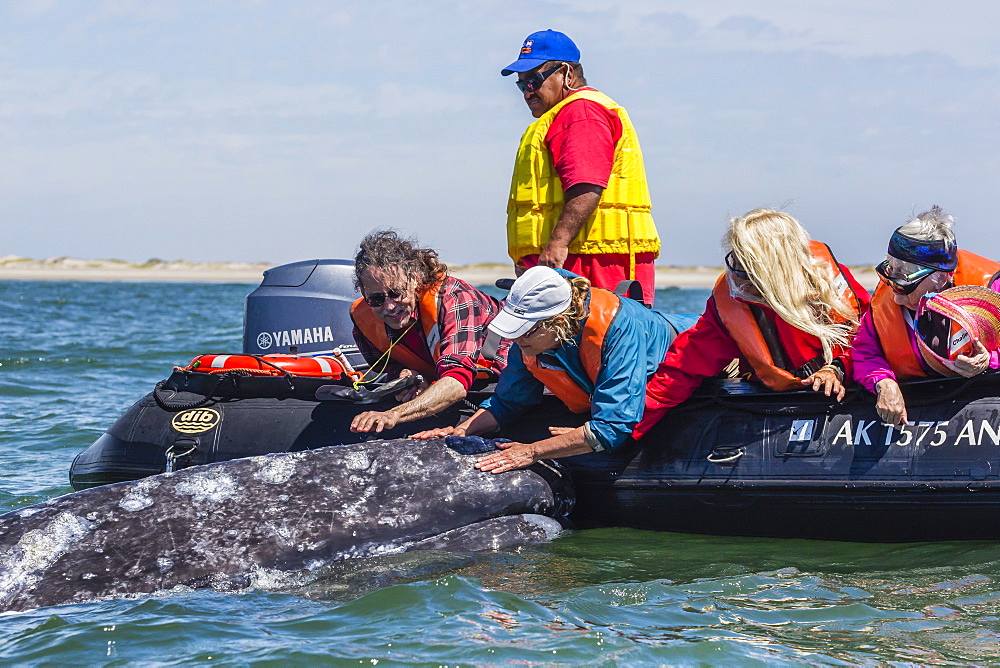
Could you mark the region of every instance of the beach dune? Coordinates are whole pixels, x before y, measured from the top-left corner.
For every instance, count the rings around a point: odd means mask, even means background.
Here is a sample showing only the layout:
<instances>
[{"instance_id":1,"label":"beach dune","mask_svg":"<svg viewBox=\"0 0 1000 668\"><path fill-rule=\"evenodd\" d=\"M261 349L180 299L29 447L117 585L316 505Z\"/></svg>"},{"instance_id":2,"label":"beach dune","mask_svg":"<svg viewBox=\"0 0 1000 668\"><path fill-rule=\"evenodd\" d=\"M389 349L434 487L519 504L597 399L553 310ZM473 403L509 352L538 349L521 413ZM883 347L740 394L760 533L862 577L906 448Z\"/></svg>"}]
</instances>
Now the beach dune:
<instances>
[{"instance_id":1,"label":"beach dune","mask_svg":"<svg viewBox=\"0 0 1000 668\"><path fill-rule=\"evenodd\" d=\"M140 263L117 260L96 260L62 257L38 260L10 255L0 258L0 280L122 281L143 282L259 282L264 271L276 265L268 262L245 263L233 262L191 262L182 260L168 261L153 259ZM711 288L722 271L721 267L691 266L658 266L656 270L656 288ZM452 274L475 285L489 285L499 278L515 276L509 264L473 264L469 265L449 265ZM867 288L873 289L879 280L870 267L860 267L851 269L858 280Z\"/></svg>"}]
</instances>

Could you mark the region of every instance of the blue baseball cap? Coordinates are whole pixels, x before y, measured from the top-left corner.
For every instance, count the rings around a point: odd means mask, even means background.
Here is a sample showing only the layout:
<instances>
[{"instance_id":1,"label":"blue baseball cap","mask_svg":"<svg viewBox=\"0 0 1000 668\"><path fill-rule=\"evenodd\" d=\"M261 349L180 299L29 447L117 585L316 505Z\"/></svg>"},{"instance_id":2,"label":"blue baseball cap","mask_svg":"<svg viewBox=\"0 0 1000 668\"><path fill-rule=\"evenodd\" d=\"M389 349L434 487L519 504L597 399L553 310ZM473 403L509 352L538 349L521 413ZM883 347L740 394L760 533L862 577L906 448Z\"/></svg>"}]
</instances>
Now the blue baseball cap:
<instances>
[{"instance_id":1,"label":"blue baseball cap","mask_svg":"<svg viewBox=\"0 0 1000 668\"><path fill-rule=\"evenodd\" d=\"M501 71L502 76L507 76L516 72L525 72L533 69L549 61L580 62L580 51L571 39L563 33L549 29L533 33L524 40L518 59Z\"/></svg>"}]
</instances>

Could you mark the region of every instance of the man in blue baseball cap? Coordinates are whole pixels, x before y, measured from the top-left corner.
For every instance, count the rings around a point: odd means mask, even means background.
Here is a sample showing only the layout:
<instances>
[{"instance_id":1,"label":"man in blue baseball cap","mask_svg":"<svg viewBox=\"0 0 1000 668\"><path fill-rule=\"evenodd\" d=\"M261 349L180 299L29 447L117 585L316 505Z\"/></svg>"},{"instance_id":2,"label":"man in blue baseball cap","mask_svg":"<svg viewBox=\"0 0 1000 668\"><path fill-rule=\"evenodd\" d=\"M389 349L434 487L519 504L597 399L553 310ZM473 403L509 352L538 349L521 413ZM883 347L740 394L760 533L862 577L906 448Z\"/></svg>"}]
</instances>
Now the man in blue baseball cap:
<instances>
[{"instance_id":1,"label":"man in blue baseball cap","mask_svg":"<svg viewBox=\"0 0 1000 668\"><path fill-rule=\"evenodd\" d=\"M589 278L594 286L615 289L621 280L637 280L642 284L644 301L652 305L655 272L653 263L659 252L659 239L651 214L651 206L642 156L635 130L625 110L606 95L587 85L580 59L580 50L566 34L551 29L530 34L524 41L517 59L501 71L502 76L517 74L516 82L535 121L525 130L516 158L507 212L508 252L519 271L538 265L562 268Z\"/></svg>"}]
</instances>

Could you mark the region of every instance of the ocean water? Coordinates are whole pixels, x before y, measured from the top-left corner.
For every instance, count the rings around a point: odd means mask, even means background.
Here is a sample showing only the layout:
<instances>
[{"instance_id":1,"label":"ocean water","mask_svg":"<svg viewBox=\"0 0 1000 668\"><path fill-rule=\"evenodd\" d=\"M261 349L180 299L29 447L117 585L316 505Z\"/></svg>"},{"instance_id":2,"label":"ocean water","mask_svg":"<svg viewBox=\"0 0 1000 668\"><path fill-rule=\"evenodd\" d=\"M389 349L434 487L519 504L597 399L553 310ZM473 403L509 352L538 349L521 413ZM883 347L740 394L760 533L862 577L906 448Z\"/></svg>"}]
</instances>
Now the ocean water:
<instances>
[{"instance_id":1,"label":"ocean water","mask_svg":"<svg viewBox=\"0 0 1000 668\"><path fill-rule=\"evenodd\" d=\"M244 592L174 591L151 597L109 600L0 615L0 665L74 664L79 665L309 665L322 662L349 665L461 665L507 663L833 665L991 664L1000 662L1000 546L992 542L949 542L894 545L706 536L617 529L572 532L547 545L510 552L478 554L407 554L333 565L311 582L260 581ZM0 511L8 511L70 492L67 475L71 460L170 369L201 353L240 350L243 300L252 285L37 282L0 282ZM679 312L701 312L708 290L664 290L657 294L658 309Z\"/></svg>"}]
</instances>

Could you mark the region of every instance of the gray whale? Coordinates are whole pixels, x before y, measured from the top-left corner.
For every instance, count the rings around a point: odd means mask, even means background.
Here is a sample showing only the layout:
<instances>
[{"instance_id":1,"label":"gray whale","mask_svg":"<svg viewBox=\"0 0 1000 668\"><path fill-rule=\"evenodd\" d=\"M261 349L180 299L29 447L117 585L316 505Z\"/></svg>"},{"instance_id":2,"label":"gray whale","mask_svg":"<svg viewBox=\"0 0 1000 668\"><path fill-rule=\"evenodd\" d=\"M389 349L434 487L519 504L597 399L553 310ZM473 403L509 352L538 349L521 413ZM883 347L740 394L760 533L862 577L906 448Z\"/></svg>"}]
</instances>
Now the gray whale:
<instances>
[{"instance_id":1,"label":"gray whale","mask_svg":"<svg viewBox=\"0 0 1000 668\"><path fill-rule=\"evenodd\" d=\"M551 540L562 528L553 517L565 517L572 501L559 469L548 466L496 475L479 472L472 465L476 457L447 448L442 440L420 441L397 439L254 457L200 466L138 480L83 490L0 516L0 611L14 611L101 598L153 593L180 585L200 587L239 583L262 571L309 571L334 561L420 549L443 550L501 549L522 543Z\"/></svg>"}]
</instances>

